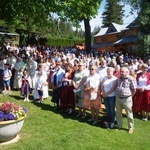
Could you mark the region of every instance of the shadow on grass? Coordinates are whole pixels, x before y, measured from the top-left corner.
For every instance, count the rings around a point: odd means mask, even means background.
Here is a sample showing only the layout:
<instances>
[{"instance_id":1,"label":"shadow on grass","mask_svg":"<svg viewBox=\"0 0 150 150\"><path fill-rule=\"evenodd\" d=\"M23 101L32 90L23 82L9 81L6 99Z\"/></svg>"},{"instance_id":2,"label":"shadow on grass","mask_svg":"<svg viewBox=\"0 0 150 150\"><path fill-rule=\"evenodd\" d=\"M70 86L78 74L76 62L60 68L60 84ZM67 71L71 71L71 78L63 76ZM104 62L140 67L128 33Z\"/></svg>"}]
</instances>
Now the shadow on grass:
<instances>
[{"instance_id":1,"label":"shadow on grass","mask_svg":"<svg viewBox=\"0 0 150 150\"><path fill-rule=\"evenodd\" d=\"M53 112L53 113L61 115L64 119L70 119L79 121L81 123L85 123L93 126L98 127L105 129L106 129L106 127L104 123L106 120L107 122L107 120L104 114L104 110L101 109L99 117L99 120L97 124L95 125L93 125L93 122L88 122L87 120L91 118L91 113L88 109L86 112L86 117L84 118L81 117L83 116L77 117L78 111L77 109L74 110L72 114L70 114L70 115L65 112L61 112L60 110L56 109L55 110L55 105L52 105L52 104L49 98L47 99L46 99L44 103L39 103L36 101L34 100L30 102L35 105L36 105L36 106L41 108L42 110L49 111ZM23 96L15 95L10 95L10 97L12 97L17 100L23 100ZM141 119L141 118L140 114L134 114L134 117L137 118ZM31 94L29 98L31 101L33 98L33 97ZM123 130L127 131L128 130L124 128L120 129ZM49 103L45 102L48 100L49 100ZM126 118L126 115L124 115L122 116ZM116 128L117 127L113 128L116 129Z\"/></svg>"},{"instance_id":2,"label":"shadow on grass","mask_svg":"<svg viewBox=\"0 0 150 150\"><path fill-rule=\"evenodd\" d=\"M142 119L142 115L139 113L134 113L134 118L136 118L140 120Z\"/></svg>"},{"instance_id":3,"label":"shadow on grass","mask_svg":"<svg viewBox=\"0 0 150 150\"><path fill-rule=\"evenodd\" d=\"M73 114L69 114L63 111L62 113L61 110L57 109L56 110L54 105L52 106L50 102L49 104L44 102L45 103L38 103L38 101L33 101L30 103L32 103L38 107L41 107L42 110L49 111L53 112L53 113L61 115L64 119L69 119L76 120L82 123L84 123L97 127L105 128L105 126L103 124L103 116L100 116L104 114L100 113L99 122L95 125L91 124L94 122L88 122L87 120L91 118L91 112L88 110L86 113L86 117L84 118L81 117L83 116L77 117L78 111L76 108L72 113Z\"/></svg>"},{"instance_id":4,"label":"shadow on grass","mask_svg":"<svg viewBox=\"0 0 150 150\"><path fill-rule=\"evenodd\" d=\"M8 95L11 97L17 100L22 100L24 98L22 96L16 95Z\"/></svg>"},{"instance_id":5,"label":"shadow on grass","mask_svg":"<svg viewBox=\"0 0 150 150\"><path fill-rule=\"evenodd\" d=\"M17 95L8 95L11 97L17 100L23 100L24 98L24 97L20 95L21 96ZM33 96L31 95L29 95L29 100L32 100L33 98Z\"/></svg>"},{"instance_id":6,"label":"shadow on grass","mask_svg":"<svg viewBox=\"0 0 150 150\"><path fill-rule=\"evenodd\" d=\"M41 107L42 110L51 111L53 111L53 107L49 104L43 103L39 103L38 100L34 100L30 103L32 103L38 107Z\"/></svg>"},{"instance_id":7,"label":"shadow on grass","mask_svg":"<svg viewBox=\"0 0 150 150\"><path fill-rule=\"evenodd\" d=\"M88 110L87 109L86 116L87 117L83 118L81 117L83 116L77 117L78 111L77 109L74 110L72 114L70 114L70 115L63 111L62 113L61 110L57 109L56 110L54 104L53 106L49 103L50 104L44 103L39 103L35 101L31 102L38 107L41 107L42 110L50 111L56 114L62 115L61 116L65 119L70 119L79 121L81 123L85 123L91 125L95 127L103 128L103 129L107 130L106 126L105 126L104 122L108 120L107 119L103 111L101 110L99 117L99 120L97 124L95 125L93 125L93 122L88 122L87 120L91 118L91 112ZM115 122L115 125L113 129L110 130L119 130L117 131L122 130L127 131L129 130L125 128L117 129L117 122ZM126 117L124 114L123 116L126 118Z\"/></svg>"}]
</instances>

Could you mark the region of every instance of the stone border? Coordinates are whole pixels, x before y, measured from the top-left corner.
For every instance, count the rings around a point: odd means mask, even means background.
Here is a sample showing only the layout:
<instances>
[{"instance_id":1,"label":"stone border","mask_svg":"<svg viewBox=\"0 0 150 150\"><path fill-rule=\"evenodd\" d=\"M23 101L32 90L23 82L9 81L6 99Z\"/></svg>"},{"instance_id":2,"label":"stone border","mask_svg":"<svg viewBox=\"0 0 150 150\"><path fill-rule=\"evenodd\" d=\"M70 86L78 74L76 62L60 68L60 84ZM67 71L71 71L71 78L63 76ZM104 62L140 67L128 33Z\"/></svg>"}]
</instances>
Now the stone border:
<instances>
[{"instance_id":1,"label":"stone border","mask_svg":"<svg viewBox=\"0 0 150 150\"><path fill-rule=\"evenodd\" d=\"M18 142L20 138L18 134L17 135L17 136L11 140L6 142L2 142L1 141L0 146L3 146L11 144Z\"/></svg>"}]
</instances>

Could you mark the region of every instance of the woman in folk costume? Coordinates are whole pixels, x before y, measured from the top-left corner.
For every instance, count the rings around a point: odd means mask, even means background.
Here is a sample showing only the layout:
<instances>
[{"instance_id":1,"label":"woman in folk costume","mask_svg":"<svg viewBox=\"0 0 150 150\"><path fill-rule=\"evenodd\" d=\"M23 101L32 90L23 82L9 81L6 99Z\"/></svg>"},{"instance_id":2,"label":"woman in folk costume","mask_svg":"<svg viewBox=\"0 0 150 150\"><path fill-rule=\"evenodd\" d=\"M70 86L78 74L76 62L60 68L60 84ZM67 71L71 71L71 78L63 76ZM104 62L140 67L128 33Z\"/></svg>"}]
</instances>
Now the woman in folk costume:
<instances>
[{"instance_id":1,"label":"woman in folk costume","mask_svg":"<svg viewBox=\"0 0 150 150\"><path fill-rule=\"evenodd\" d=\"M56 63L54 58L51 58L50 63L50 67L49 68L50 74L49 72L48 78L49 88L53 88L52 87L51 79L53 74L56 69Z\"/></svg>"},{"instance_id":2,"label":"woman in folk costume","mask_svg":"<svg viewBox=\"0 0 150 150\"><path fill-rule=\"evenodd\" d=\"M39 93L37 89L38 81L38 73L40 70L42 73L42 74L41 78L45 80L44 82L43 89L43 99L47 98L49 96L48 91L48 85L47 78L47 74L45 70L43 65L45 65L41 63L40 65L39 63L39 66L38 71L35 72L34 80L35 80L34 96L34 100L35 100L40 98Z\"/></svg>"},{"instance_id":3,"label":"woman in folk costume","mask_svg":"<svg viewBox=\"0 0 150 150\"><path fill-rule=\"evenodd\" d=\"M31 92L31 79L29 75L28 76L28 72L29 71L25 70L23 72L22 82L21 91L21 95L25 96L24 97L24 101L29 101L29 95Z\"/></svg>"},{"instance_id":4,"label":"woman in folk costume","mask_svg":"<svg viewBox=\"0 0 150 150\"><path fill-rule=\"evenodd\" d=\"M62 80L63 81L62 92L62 96L61 100L60 107L62 111L68 111L68 115L69 113L70 115L75 108L75 104L74 91L73 93L74 86L73 88L72 82L74 75L75 71L72 69L73 67L71 63L67 63L65 66L66 72Z\"/></svg>"},{"instance_id":5,"label":"woman in folk costume","mask_svg":"<svg viewBox=\"0 0 150 150\"><path fill-rule=\"evenodd\" d=\"M53 93L51 101L55 104L56 104L55 110L56 109L58 109L59 111L60 107L60 103L62 91L62 79L65 73L65 70L61 68L62 64L62 62L57 62L56 67L56 69L51 78L52 87L53 91Z\"/></svg>"},{"instance_id":6,"label":"woman in folk costume","mask_svg":"<svg viewBox=\"0 0 150 150\"><path fill-rule=\"evenodd\" d=\"M137 90L133 100L133 112L137 112L137 113L142 111L142 119L143 121L147 121L149 116L150 108L150 74L147 72L148 68L147 64L143 64L142 67L142 72L138 74L136 79L137 81Z\"/></svg>"},{"instance_id":7,"label":"woman in folk costume","mask_svg":"<svg viewBox=\"0 0 150 150\"><path fill-rule=\"evenodd\" d=\"M18 56L17 61L14 68L15 70L14 80L13 84L13 88L16 89L20 89L22 84L22 79L23 71L25 67L24 63L20 57L19 58Z\"/></svg>"}]
</instances>

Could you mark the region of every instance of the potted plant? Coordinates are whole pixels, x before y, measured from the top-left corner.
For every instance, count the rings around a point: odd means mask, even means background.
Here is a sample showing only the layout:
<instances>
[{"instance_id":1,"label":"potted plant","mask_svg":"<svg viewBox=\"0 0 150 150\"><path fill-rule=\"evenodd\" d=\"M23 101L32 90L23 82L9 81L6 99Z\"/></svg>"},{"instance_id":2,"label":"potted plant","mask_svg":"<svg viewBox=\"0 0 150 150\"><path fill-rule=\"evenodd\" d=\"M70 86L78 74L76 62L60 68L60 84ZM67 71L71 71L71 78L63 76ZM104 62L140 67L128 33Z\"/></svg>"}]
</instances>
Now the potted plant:
<instances>
[{"instance_id":1,"label":"potted plant","mask_svg":"<svg viewBox=\"0 0 150 150\"><path fill-rule=\"evenodd\" d=\"M4 142L9 141L15 138L22 128L27 111L26 109L20 106L10 102L3 102L5 103L0 103L0 143Z\"/></svg>"}]
</instances>

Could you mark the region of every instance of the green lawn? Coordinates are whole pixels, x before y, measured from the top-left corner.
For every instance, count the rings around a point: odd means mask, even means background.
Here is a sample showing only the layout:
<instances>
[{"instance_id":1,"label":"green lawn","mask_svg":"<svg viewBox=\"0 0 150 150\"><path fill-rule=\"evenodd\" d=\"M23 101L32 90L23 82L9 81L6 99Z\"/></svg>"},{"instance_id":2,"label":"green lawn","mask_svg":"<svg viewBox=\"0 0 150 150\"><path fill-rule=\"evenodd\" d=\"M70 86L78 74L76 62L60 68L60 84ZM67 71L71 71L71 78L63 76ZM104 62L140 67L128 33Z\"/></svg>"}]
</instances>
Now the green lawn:
<instances>
[{"instance_id":1,"label":"green lawn","mask_svg":"<svg viewBox=\"0 0 150 150\"><path fill-rule=\"evenodd\" d=\"M127 120L124 116L124 126L125 130L120 130L118 131L114 129L110 130L101 127L101 122L96 126L86 122L90 118L90 114L84 119L76 117L76 111L72 115L68 115L64 113L59 113L58 111L54 111L53 107L53 103L51 103L49 98L45 100L44 104L35 103L31 102L26 102L22 101L23 98L19 94L19 92L13 92L13 96L4 95L6 96L0 95L0 102L8 101L17 103L27 108L28 112L27 117L25 120L23 128L19 135L21 139L17 143L10 145L5 146L1 146L0 149L5 150L64 150L146 150L150 149L150 121L144 122L140 119L136 118L135 121L135 131L131 136L127 132ZM103 116L100 114L100 118Z\"/></svg>"}]
</instances>

